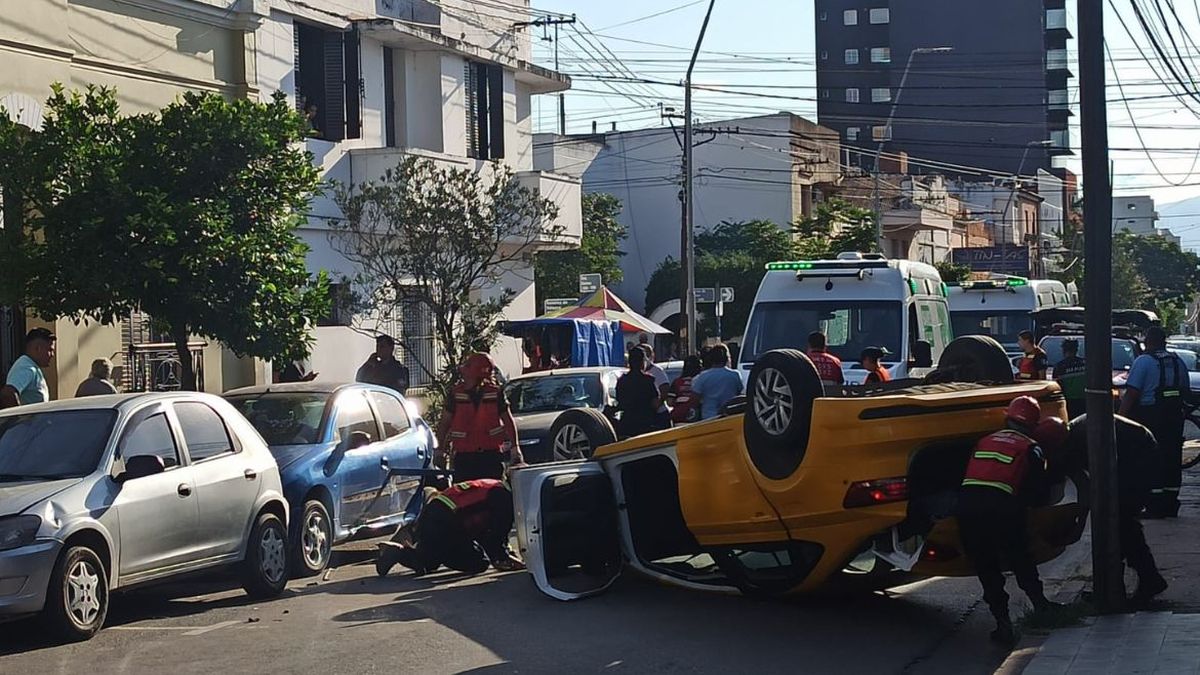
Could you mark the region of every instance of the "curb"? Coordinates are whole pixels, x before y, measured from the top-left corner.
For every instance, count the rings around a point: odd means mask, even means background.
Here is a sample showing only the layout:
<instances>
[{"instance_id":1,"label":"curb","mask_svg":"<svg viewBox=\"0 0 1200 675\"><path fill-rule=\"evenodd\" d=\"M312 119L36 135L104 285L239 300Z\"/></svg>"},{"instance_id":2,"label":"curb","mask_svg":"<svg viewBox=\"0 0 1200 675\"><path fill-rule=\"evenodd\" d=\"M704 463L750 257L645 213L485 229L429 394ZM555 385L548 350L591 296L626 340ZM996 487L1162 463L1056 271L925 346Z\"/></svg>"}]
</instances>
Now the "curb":
<instances>
[{"instance_id":1,"label":"curb","mask_svg":"<svg viewBox=\"0 0 1200 675\"><path fill-rule=\"evenodd\" d=\"M1001 665L994 671L994 675L1020 675L1039 652L1053 632L1049 631L1044 633L1025 633L1017 645ZM1090 556L1084 556L1053 594L1053 601L1065 604L1074 604L1090 585L1090 576L1091 561ZM1090 550L1090 529L1077 544L1085 546L1085 550Z\"/></svg>"}]
</instances>

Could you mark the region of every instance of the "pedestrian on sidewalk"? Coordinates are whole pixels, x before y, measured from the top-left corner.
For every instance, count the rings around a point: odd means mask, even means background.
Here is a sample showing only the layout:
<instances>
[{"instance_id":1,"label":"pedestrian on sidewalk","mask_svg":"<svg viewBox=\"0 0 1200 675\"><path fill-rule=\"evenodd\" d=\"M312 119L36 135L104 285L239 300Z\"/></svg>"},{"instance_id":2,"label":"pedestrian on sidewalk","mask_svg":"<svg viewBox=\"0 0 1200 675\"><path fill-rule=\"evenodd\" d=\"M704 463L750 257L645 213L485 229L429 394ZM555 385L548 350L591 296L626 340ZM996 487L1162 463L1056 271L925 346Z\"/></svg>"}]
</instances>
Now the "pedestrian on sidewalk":
<instances>
[{"instance_id":1,"label":"pedestrian on sidewalk","mask_svg":"<svg viewBox=\"0 0 1200 675\"><path fill-rule=\"evenodd\" d=\"M443 565L467 574L479 574L487 570L489 564L500 572L524 569L523 563L508 551L507 544L514 518L512 494L505 483L494 478L458 482L441 492L431 492L413 528L400 528L391 541L380 544L376 564L377 573L384 577L397 562L414 571L418 576L434 572Z\"/></svg>"},{"instance_id":2,"label":"pedestrian on sidewalk","mask_svg":"<svg viewBox=\"0 0 1200 675\"><path fill-rule=\"evenodd\" d=\"M998 625L991 635L993 640L1003 644L1012 644L1016 638L1009 613L1004 572L1006 566L1013 571L1019 585L1039 613L1056 607L1045 596L1036 565L1028 546L1027 521L1028 498L1039 491L1045 472L1045 451L1054 452L1067 438L1067 428L1060 419L1051 417L1040 423L1041 410L1037 400L1027 395L1014 400L1006 410L1006 428L981 439L976 445L968 464L958 500L958 521L962 544L983 588L983 597ZM1056 446L1043 449L1034 435L1045 438L1044 444Z\"/></svg>"},{"instance_id":3,"label":"pedestrian on sidewalk","mask_svg":"<svg viewBox=\"0 0 1200 675\"><path fill-rule=\"evenodd\" d=\"M8 373L4 386L0 388L0 409L50 401L49 390L42 369L49 367L55 355L56 337L49 329L39 327L31 330L25 335L25 350L23 355L15 360Z\"/></svg>"},{"instance_id":4,"label":"pedestrian on sidewalk","mask_svg":"<svg viewBox=\"0 0 1200 675\"><path fill-rule=\"evenodd\" d=\"M1167 589L1167 583L1159 571L1138 517L1150 497L1152 487L1160 461L1160 453L1154 436L1146 427L1120 415L1114 417L1118 471L1118 533L1122 556L1128 566L1138 574L1138 584L1130 602L1135 606L1144 606L1154 597ZM1071 421L1067 454L1086 466L1087 450L1086 415Z\"/></svg>"},{"instance_id":5,"label":"pedestrian on sidewalk","mask_svg":"<svg viewBox=\"0 0 1200 675\"><path fill-rule=\"evenodd\" d=\"M1176 518L1179 508L1179 493L1182 480L1182 459L1184 416L1184 403L1191 395L1187 369L1181 358L1166 349L1166 333L1160 326L1151 326L1145 333L1146 352L1134 361L1127 380L1127 387L1120 406L1120 414L1136 421L1148 428L1158 443L1160 460L1146 508L1146 516L1152 518Z\"/></svg>"},{"instance_id":6,"label":"pedestrian on sidewalk","mask_svg":"<svg viewBox=\"0 0 1200 675\"><path fill-rule=\"evenodd\" d=\"M356 374L356 381L390 388L402 395L406 394L410 381L409 369L395 358L395 340L390 336L383 333L376 337L375 350L358 370Z\"/></svg>"},{"instance_id":7,"label":"pedestrian on sidewalk","mask_svg":"<svg viewBox=\"0 0 1200 675\"><path fill-rule=\"evenodd\" d=\"M437 431L439 450L449 448L450 456L440 454L434 459L437 465L444 466L449 458L456 481L468 481L482 478L503 479L506 463L519 464L523 462L519 447L515 422L501 387L495 380L495 366L490 356L482 352L469 355L461 368L462 381L451 389Z\"/></svg>"},{"instance_id":8,"label":"pedestrian on sidewalk","mask_svg":"<svg viewBox=\"0 0 1200 675\"><path fill-rule=\"evenodd\" d=\"M1055 381L1059 384L1065 398L1068 411L1068 417L1073 420L1086 412L1086 399L1085 395L1086 381L1086 362L1078 356L1078 341L1073 339L1067 339L1062 342L1062 350L1064 358L1055 365L1053 369Z\"/></svg>"},{"instance_id":9,"label":"pedestrian on sidewalk","mask_svg":"<svg viewBox=\"0 0 1200 675\"><path fill-rule=\"evenodd\" d=\"M90 376L81 382L75 393L76 398L88 396L117 394L118 390L111 381L112 363L108 358L101 358L93 361L91 367Z\"/></svg>"}]
</instances>

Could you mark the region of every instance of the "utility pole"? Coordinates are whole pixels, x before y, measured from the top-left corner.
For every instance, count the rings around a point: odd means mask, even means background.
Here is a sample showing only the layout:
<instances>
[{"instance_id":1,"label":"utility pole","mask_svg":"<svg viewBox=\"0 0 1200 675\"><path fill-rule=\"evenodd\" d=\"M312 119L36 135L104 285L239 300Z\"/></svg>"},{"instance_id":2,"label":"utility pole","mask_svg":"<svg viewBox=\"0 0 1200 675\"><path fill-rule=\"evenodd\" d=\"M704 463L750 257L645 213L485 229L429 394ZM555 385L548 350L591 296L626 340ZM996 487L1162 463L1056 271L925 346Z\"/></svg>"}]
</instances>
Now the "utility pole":
<instances>
[{"instance_id":1,"label":"utility pole","mask_svg":"<svg viewBox=\"0 0 1200 675\"><path fill-rule=\"evenodd\" d=\"M559 26L573 24L577 22L576 14L572 14L569 18L561 18L553 19L547 16L530 21L518 22L513 23L513 28L521 28L531 26L554 27L554 71L559 72ZM565 93L559 92L558 97L558 135L566 135Z\"/></svg>"},{"instance_id":2,"label":"utility pole","mask_svg":"<svg viewBox=\"0 0 1200 675\"><path fill-rule=\"evenodd\" d=\"M695 296L694 223L693 144L692 77L695 65L711 16L716 0L710 0L688 67L685 80L684 161L684 183L685 217L683 241L684 245L681 251L681 262L685 279L684 296L681 300L681 308L685 313L685 321L681 322L682 356L686 357L696 352L695 338L697 321Z\"/></svg>"},{"instance_id":3,"label":"utility pole","mask_svg":"<svg viewBox=\"0 0 1200 675\"><path fill-rule=\"evenodd\" d=\"M1085 245L1085 305L1089 311L1085 329L1088 460L1090 472L1090 503L1092 522L1092 558L1094 593L1099 610L1105 614L1120 611L1125 595L1120 547L1116 496L1118 492L1111 382L1112 241L1111 232L1112 187L1109 175L1103 18L1104 0L1079 0L1078 25Z\"/></svg>"}]
</instances>

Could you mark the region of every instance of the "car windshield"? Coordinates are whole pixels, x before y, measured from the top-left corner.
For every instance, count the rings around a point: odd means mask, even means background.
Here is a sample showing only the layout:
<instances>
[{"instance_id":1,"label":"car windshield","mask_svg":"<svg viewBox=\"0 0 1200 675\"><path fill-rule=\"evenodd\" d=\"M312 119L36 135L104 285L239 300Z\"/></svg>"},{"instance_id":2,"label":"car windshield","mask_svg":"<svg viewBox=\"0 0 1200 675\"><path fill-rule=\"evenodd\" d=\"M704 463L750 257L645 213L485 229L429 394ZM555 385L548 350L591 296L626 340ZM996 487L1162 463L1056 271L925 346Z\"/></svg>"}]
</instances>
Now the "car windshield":
<instances>
[{"instance_id":1,"label":"car windshield","mask_svg":"<svg viewBox=\"0 0 1200 675\"><path fill-rule=\"evenodd\" d=\"M1198 356L1196 352L1185 349L1170 349L1170 351L1178 356L1184 363L1187 369L1194 372L1200 369L1200 364L1198 364Z\"/></svg>"},{"instance_id":2,"label":"car windshield","mask_svg":"<svg viewBox=\"0 0 1200 675\"><path fill-rule=\"evenodd\" d=\"M1047 361L1051 368L1063 359L1062 344L1066 339L1074 339L1078 344L1078 355L1082 358L1086 358L1086 351L1083 337L1069 338L1051 336L1043 339L1040 345L1047 354ZM1112 366L1114 370L1129 369L1137 355L1135 345L1132 341L1116 338L1111 340L1112 358Z\"/></svg>"},{"instance_id":3,"label":"car windshield","mask_svg":"<svg viewBox=\"0 0 1200 675\"><path fill-rule=\"evenodd\" d=\"M46 480L87 476L97 470L102 455L110 437L117 414L112 409L45 412L12 415L0 418L0 481Z\"/></svg>"},{"instance_id":4,"label":"car windshield","mask_svg":"<svg viewBox=\"0 0 1200 675\"><path fill-rule=\"evenodd\" d=\"M603 406L603 395L600 375L593 373L588 374L550 375L524 378L511 381L505 391L511 412L516 415L555 411L581 407L598 408Z\"/></svg>"},{"instance_id":5,"label":"car windshield","mask_svg":"<svg viewBox=\"0 0 1200 675\"><path fill-rule=\"evenodd\" d=\"M759 355L771 350L785 348L807 350L807 338L811 332L819 330L826 335L829 351L845 361L857 361L865 347L884 347L892 354L901 354L901 342L903 331L901 303L880 301L824 301L820 302L795 301L787 302L761 303L755 307L746 335L741 355L741 363L753 363Z\"/></svg>"},{"instance_id":6,"label":"car windshield","mask_svg":"<svg viewBox=\"0 0 1200 675\"><path fill-rule=\"evenodd\" d=\"M1032 320L1028 311L1007 311L1003 312L983 311L956 311L951 313L954 336L979 335L986 335L1005 345L1017 345L1019 332L1032 329Z\"/></svg>"},{"instance_id":7,"label":"car windshield","mask_svg":"<svg viewBox=\"0 0 1200 675\"><path fill-rule=\"evenodd\" d=\"M330 395L325 393L303 392L275 393L268 392L264 394L229 397L228 401L245 416L263 437L269 446L298 445L314 444L318 442L326 405Z\"/></svg>"}]
</instances>

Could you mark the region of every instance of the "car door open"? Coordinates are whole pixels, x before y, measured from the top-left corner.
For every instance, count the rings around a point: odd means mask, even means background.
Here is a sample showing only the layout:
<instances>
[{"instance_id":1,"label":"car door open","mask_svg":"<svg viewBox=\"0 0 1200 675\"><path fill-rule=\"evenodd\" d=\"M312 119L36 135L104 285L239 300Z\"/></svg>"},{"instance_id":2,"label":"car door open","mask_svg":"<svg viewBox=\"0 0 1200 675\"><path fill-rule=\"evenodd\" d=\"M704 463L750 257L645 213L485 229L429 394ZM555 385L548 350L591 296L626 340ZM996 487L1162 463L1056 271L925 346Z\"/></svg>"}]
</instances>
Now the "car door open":
<instances>
[{"instance_id":1,"label":"car door open","mask_svg":"<svg viewBox=\"0 0 1200 675\"><path fill-rule=\"evenodd\" d=\"M623 563L616 504L612 484L600 464L593 461L543 465L514 471L512 475L516 521L521 552L539 588L548 595L559 600L571 600L604 592L619 575Z\"/></svg>"}]
</instances>

